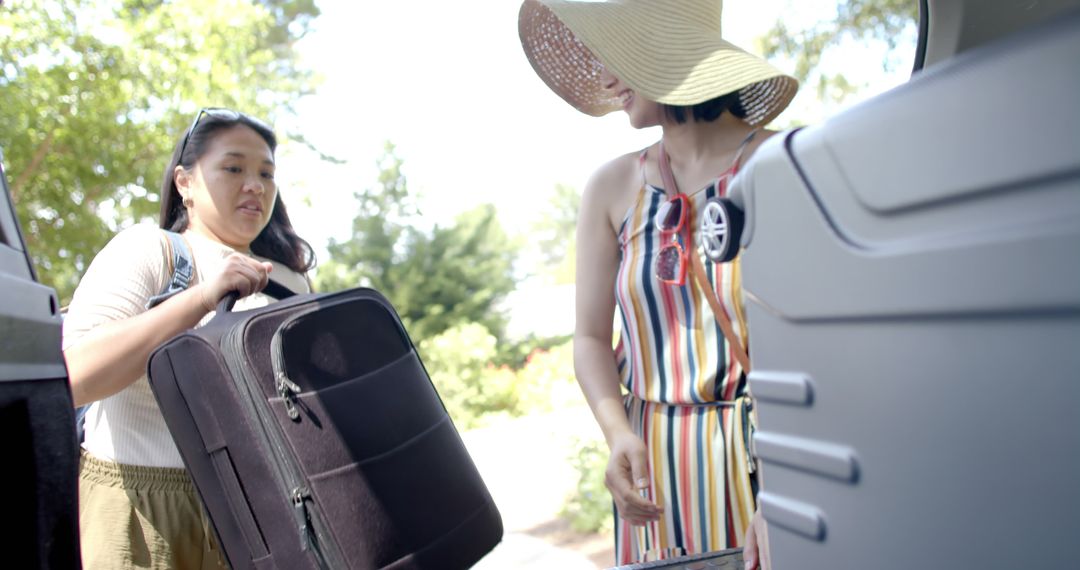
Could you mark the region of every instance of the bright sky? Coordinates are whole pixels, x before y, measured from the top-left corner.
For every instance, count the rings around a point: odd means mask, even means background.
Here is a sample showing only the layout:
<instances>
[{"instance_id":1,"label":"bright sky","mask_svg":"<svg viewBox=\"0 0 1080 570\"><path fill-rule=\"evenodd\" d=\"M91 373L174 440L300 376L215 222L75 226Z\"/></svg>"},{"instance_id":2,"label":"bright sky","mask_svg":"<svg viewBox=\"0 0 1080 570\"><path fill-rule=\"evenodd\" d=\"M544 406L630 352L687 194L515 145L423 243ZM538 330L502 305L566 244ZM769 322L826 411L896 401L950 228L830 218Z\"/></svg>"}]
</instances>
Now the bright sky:
<instances>
[{"instance_id":1,"label":"bright sky","mask_svg":"<svg viewBox=\"0 0 1080 570\"><path fill-rule=\"evenodd\" d=\"M580 189L595 167L616 155L645 146L660 136L656 130L634 131L620 112L599 119L582 115L557 97L537 78L523 53L517 35L518 0L477 0L455 3L438 0L399 0L391 2L320 1L322 15L316 20L315 31L301 42L301 57L325 79L316 94L299 103L297 122L281 120L278 125L302 132L324 152L349 161L341 167L321 162L303 148L283 149L279 168L296 226L320 250L330 236L346 238L354 212L352 192L375 185L376 163L385 140L394 141L403 160L411 190L423 194L423 213L434 223L447 223L459 212L485 202L495 203L506 228L525 228L558 182ZM801 0L796 4L791 0L726 0L723 36L746 49L754 50L754 41L781 15L801 21L826 18L834 13L835 0ZM806 108L813 106L813 91L806 88L786 115L806 116ZM310 194L312 206L307 208L296 198Z\"/></svg>"},{"instance_id":2,"label":"bright sky","mask_svg":"<svg viewBox=\"0 0 1080 570\"><path fill-rule=\"evenodd\" d=\"M523 53L517 34L518 0L473 0L465 3L436 0L357 1L329 0L318 3L322 11L311 34L299 46L303 59L325 79L315 94L300 102L296 122L279 118L278 131L300 131L323 152L349 161L342 166L321 162L307 149L285 146L279 156L279 175L295 226L325 260L325 244L330 237L347 238L355 212L354 191L376 186L376 161L388 139L397 145L411 191L419 193L426 223L449 224L456 214L482 203L495 203L503 226L510 232L526 231L560 182L580 190L595 167L616 156L645 146L659 138L659 130L634 131L621 112L596 119L579 113L557 96L536 76ZM755 41L782 15L791 26L833 17L836 0L725 0L723 37L752 52ZM778 123L818 121L823 113L812 89L804 89ZM863 61L840 61L845 69L881 70L881 51L842 50ZM906 79L903 73L871 80L878 90Z\"/></svg>"}]
</instances>

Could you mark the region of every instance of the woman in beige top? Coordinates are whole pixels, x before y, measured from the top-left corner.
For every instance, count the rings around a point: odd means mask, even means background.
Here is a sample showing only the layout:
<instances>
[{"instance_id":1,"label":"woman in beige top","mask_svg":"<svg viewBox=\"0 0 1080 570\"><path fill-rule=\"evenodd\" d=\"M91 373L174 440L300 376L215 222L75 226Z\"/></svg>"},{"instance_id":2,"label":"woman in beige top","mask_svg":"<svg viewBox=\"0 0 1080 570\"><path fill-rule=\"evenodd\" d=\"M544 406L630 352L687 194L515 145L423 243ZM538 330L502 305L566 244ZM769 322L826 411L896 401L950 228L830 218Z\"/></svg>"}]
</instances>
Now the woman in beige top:
<instances>
[{"instance_id":1,"label":"woman in beige top","mask_svg":"<svg viewBox=\"0 0 1080 570\"><path fill-rule=\"evenodd\" d=\"M314 264L311 246L294 232L274 180L276 137L267 125L246 115L226 109L202 109L176 147L162 184L160 227L183 234L196 266L190 287L148 310L147 303L171 278L167 240L162 230L143 223L119 232L94 259L77 288L64 323L64 348L75 405L88 405L80 471L80 530L84 568L215 568L222 564L195 492L147 382L145 372L150 352L172 336L208 321L218 300L231 290L240 293L239 309L265 305L272 300L261 292L270 276L296 293L310 290L305 274Z\"/></svg>"}]
</instances>

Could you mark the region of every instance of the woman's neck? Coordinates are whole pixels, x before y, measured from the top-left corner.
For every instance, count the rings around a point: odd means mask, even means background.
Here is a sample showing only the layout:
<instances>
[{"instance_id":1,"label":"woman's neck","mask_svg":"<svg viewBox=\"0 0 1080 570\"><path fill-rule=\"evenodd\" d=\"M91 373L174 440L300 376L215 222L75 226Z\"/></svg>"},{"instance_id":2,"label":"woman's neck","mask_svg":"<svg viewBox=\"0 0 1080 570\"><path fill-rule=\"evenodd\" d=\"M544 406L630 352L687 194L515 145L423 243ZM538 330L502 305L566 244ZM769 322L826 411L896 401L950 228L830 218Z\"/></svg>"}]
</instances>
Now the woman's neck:
<instances>
[{"instance_id":1,"label":"woman's neck","mask_svg":"<svg viewBox=\"0 0 1080 570\"><path fill-rule=\"evenodd\" d=\"M183 233L186 235L193 235L218 244L222 246L233 250L240 253L251 254L250 244L240 246L228 243L204 226L200 224L189 223L188 227Z\"/></svg>"},{"instance_id":2,"label":"woman's neck","mask_svg":"<svg viewBox=\"0 0 1080 570\"><path fill-rule=\"evenodd\" d=\"M696 165L707 165L722 157L734 156L739 146L754 129L751 125L726 112L712 122L697 122L690 119L681 124L670 120L662 125L662 141L671 161L674 170L679 171L681 166L693 170Z\"/></svg>"}]
</instances>

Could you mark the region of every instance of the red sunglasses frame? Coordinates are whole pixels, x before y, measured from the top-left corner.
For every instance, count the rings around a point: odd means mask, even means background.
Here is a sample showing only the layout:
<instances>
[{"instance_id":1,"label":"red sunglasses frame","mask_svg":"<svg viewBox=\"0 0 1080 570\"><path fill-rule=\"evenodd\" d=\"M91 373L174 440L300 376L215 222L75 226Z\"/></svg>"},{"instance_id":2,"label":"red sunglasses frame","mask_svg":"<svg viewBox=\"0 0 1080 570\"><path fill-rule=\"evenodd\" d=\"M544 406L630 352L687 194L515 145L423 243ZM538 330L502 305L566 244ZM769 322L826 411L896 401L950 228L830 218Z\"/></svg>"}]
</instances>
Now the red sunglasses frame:
<instances>
[{"instance_id":1,"label":"red sunglasses frame","mask_svg":"<svg viewBox=\"0 0 1080 570\"><path fill-rule=\"evenodd\" d=\"M654 222L659 229L662 239L671 236L670 240L661 247L657 254L655 268L655 275L660 282L670 285L681 286L685 284L685 279L688 262L687 252L678 240L678 234L688 227L690 203L688 197L681 192L674 195L664 204L667 208L662 207L657 213ZM675 275L667 277L661 274L660 265L666 254L673 247L677 253L678 265L674 271ZM680 210L678 221L672 227L668 227L665 220L673 203L678 203Z\"/></svg>"}]
</instances>

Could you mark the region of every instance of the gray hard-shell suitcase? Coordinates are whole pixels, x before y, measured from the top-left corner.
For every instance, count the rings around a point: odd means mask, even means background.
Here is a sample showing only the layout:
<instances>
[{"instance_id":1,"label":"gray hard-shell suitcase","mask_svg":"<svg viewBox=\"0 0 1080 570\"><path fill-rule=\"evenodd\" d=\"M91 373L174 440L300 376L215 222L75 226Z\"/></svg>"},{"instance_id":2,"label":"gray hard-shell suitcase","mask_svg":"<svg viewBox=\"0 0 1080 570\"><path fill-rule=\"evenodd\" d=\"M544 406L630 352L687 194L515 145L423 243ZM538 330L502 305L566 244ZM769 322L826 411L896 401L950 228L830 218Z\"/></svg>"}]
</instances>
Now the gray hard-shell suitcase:
<instances>
[{"instance_id":1,"label":"gray hard-shell suitcase","mask_svg":"<svg viewBox=\"0 0 1080 570\"><path fill-rule=\"evenodd\" d=\"M155 350L149 361L150 384L232 568L286 569L319 568L467 568L501 541L502 525L498 510L466 450L392 305L373 289L359 288L335 293L298 295L259 309L230 313L231 298L222 302L215 317L203 327L179 335Z\"/></svg>"},{"instance_id":2,"label":"gray hard-shell suitcase","mask_svg":"<svg viewBox=\"0 0 1080 570\"><path fill-rule=\"evenodd\" d=\"M753 443L762 463L761 510L769 525L772 564L775 569L1076 568L1080 519L1080 205L1080 11L941 64L904 85L815 126L776 136L763 144L732 187L748 214L741 259L754 369L748 378L760 419Z\"/></svg>"}]
</instances>

